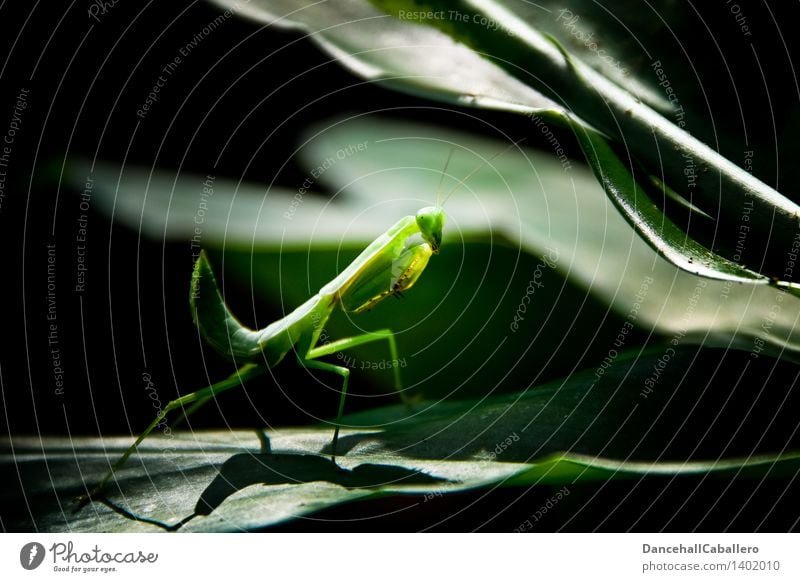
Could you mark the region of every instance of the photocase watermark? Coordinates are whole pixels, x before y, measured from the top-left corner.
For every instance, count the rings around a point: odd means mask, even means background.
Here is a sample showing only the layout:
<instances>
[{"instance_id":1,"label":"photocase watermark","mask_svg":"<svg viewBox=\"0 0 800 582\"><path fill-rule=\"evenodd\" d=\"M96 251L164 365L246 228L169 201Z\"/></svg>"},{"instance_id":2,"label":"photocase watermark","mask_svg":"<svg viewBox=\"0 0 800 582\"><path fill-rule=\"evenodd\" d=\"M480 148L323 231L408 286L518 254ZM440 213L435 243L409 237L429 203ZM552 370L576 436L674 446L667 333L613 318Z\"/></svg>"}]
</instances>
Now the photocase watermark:
<instances>
[{"instance_id":1,"label":"photocase watermark","mask_svg":"<svg viewBox=\"0 0 800 582\"><path fill-rule=\"evenodd\" d=\"M683 172L686 179L686 187L690 189L696 188L698 179L697 168L694 156L688 149L682 148L681 150L681 154L684 159L684 168Z\"/></svg>"},{"instance_id":2,"label":"photocase watermark","mask_svg":"<svg viewBox=\"0 0 800 582\"><path fill-rule=\"evenodd\" d=\"M734 18L743 36L752 36L752 32L748 23L745 15L740 5L732 0L727 0L725 2L728 7L730 13Z\"/></svg>"},{"instance_id":3,"label":"photocase watermark","mask_svg":"<svg viewBox=\"0 0 800 582\"><path fill-rule=\"evenodd\" d=\"M94 182L92 176L87 176L80 198L79 205L80 214L76 221L77 229L75 240L76 244L75 255L76 260L75 271L75 280L74 291L82 294L85 290L88 267L86 258L88 237L88 216L91 206L91 199L94 186Z\"/></svg>"},{"instance_id":4,"label":"photocase watermark","mask_svg":"<svg viewBox=\"0 0 800 582\"><path fill-rule=\"evenodd\" d=\"M489 457L494 460L504 453L516 443L519 442L520 438L516 432L513 432L504 439L497 443L493 449L489 453Z\"/></svg>"},{"instance_id":5,"label":"photocase watermark","mask_svg":"<svg viewBox=\"0 0 800 582\"><path fill-rule=\"evenodd\" d=\"M767 313L761 321L758 334L753 337L753 346L749 354L752 359L759 358L766 347L772 332L775 322L782 312L786 291L776 287L774 300ZM751 228L749 224L754 207L752 194L748 192L742 204L736 243L731 259L739 264L746 249L746 244ZM800 250L800 232L798 232L793 239L789 248L786 252L786 258L782 280L787 281L793 281L795 268ZM752 175L753 169L753 163L755 152L751 150L744 150L742 168ZM720 295L721 299L727 299L734 284L730 281L725 281Z\"/></svg>"},{"instance_id":6,"label":"photocase watermark","mask_svg":"<svg viewBox=\"0 0 800 582\"><path fill-rule=\"evenodd\" d=\"M800 251L800 232L798 232L793 239L790 247L787 252L787 258L783 276L783 280L790 282L794 280L794 271L798 261L798 255Z\"/></svg>"},{"instance_id":7,"label":"photocase watermark","mask_svg":"<svg viewBox=\"0 0 800 582\"><path fill-rule=\"evenodd\" d=\"M340 351L336 353L336 358L341 366L351 369L368 370L378 371L379 370L391 370L407 367L407 361L405 357L394 359L368 360L361 360L352 355ZM321 328L319 334L315 347L322 347L332 342L331 337L326 328L322 327L323 321L319 314L312 312L310 317L314 328L317 329Z\"/></svg>"},{"instance_id":8,"label":"photocase watermark","mask_svg":"<svg viewBox=\"0 0 800 582\"><path fill-rule=\"evenodd\" d=\"M423 503L430 501L437 498L441 497L450 491L453 487L453 485L443 485L425 493L423 499Z\"/></svg>"},{"instance_id":9,"label":"photocase watermark","mask_svg":"<svg viewBox=\"0 0 800 582\"><path fill-rule=\"evenodd\" d=\"M513 31L504 26L501 22L479 13L467 13L456 10L399 10L396 15L399 20L423 22L436 21L441 21L454 22L464 24L473 24L487 29L490 31L501 31L510 36L514 36Z\"/></svg>"},{"instance_id":10,"label":"photocase watermark","mask_svg":"<svg viewBox=\"0 0 800 582\"><path fill-rule=\"evenodd\" d=\"M651 68L654 72L658 81L658 85L664 90L668 100L673 107L674 123L683 130L686 126L685 111L675 90L674 89L660 60L656 60L651 63ZM678 145L674 145L675 150L680 152L684 162L683 174L686 179L686 188L691 190L697 187L698 169L694 156L691 151ZM707 172L707 167L704 166L702 170Z\"/></svg>"},{"instance_id":11,"label":"photocase watermark","mask_svg":"<svg viewBox=\"0 0 800 582\"><path fill-rule=\"evenodd\" d=\"M316 311L312 311L310 317L311 317L312 325L315 330L320 329L317 341L316 346L319 347L326 345L331 342L331 338L327 331L323 326L324 322L321 316Z\"/></svg>"},{"instance_id":12,"label":"photocase watermark","mask_svg":"<svg viewBox=\"0 0 800 582\"><path fill-rule=\"evenodd\" d=\"M229 8L207 24L193 36L191 40L178 49L178 54L174 55L173 59L161 67L159 75L149 91L145 99L136 111L136 115L141 119L145 119L150 110L152 110L158 101L161 93L168 81L177 71L194 50L218 28L240 10L242 4L247 4L249 0L241 2L235 2L233 6ZM111 2L112 7L117 2Z\"/></svg>"},{"instance_id":13,"label":"photocase watermark","mask_svg":"<svg viewBox=\"0 0 800 582\"><path fill-rule=\"evenodd\" d=\"M521 299L510 324L510 329L513 334L519 330L519 324L524 321L527 310L537 289L545 287L542 281L546 268L555 269L559 256L559 252L557 248L546 247L547 254L543 256L541 261L536 266L532 276L526 288L525 293Z\"/></svg>"},{"instance_id":14,"label":"photocase watermark","mask_svg":"<svg viewBox=\"0 0 800 582\"><path fill-rule=\"evenodd\" d=\"M599 40L595 38L595 32L587 32L579 27L581 17L568 9L561 9L555 16L557 22L560 22L569 32L571 36L582 44L585 48L593 53L603 62L617 70L622 76L628 76L629 72L622 62L615 58L602 48Z\"/></svg>"},{"instance_id":15,"label":"photocase watermark","mask_svg":"<svg viewBox=\"0 0 800 582\"><path fill-rule=\"evenodd\" d=\"M745 150L744 152L743 167L748 173L753 174L753 168L754 150Z\"/></svg>"},{"instance_id":16,"label":"photocase watermark","mask_svg":"<svg viewBox=\"0 0 800 582\"><path fill-rule=\"evenodd\" d=\"M534 109L525 113L525 116L535 125L550 148L561 164L563 172L567 172L572 169L571 161L567 155L567 151L563 146L555 133L542 115L539 110ZM516 98L508 92L501 89L497 94L497 98L512 103L516 103Z\"/></svg>"},{"instance_id":17,"label":"photocase watermark","mask_svg":"<svg viewBox=\"0 0 800 582\"><path fill-rule=\"evenodd\" d=\"M202 248L202 237L204 226L206 222L209 208L209 202L214 194L214 183L216 179L214 175L207 175L201 186L200 199L193 219L194 227L192 236L190 240L190 246L193 262L198 259ZM195 295L195 299L199 298Z\"/></svg>"},{"instance_id":18,"label":"photocase watermark","mask_svg":"<svg viewBox=\"0 0 800 582\"><path fill-rule=\"evenodd\" d=\"M687 301L687 307L680 321L678 331L670 338L668 346L653 366L651 373L644 381L642 389L639 394L641 398L646 399L652 394L661 377L672 359L677 355L676 348L680 345L688 330L689 324L704 290L707 286L707 281L699 278Z\"/></svg>"},{"instance_id":19,"label":"photocase watermark","mask_svg":"<svg viewBox=\"0 0 800 582\"><path fill-rule=\"evenodd\" d=\"M46 298L47 344L50 357L51 371L55 395L64 396L64 378L65 372L63 367L58 320L56 264L57 256L55 243L46 244L47 255L46 260L47 267L46 286Z\"/></svg>"},{"instance_id":20,"label":"photocase watermark","mask_svg":"<svg viewBox=\"0 0 800 582\"><path fill-rule=\"evenodd\" d=\"M107 15L121 0L93 0L89 5L87 11L88 18L92 19L99 23L101 21L101 17Z\"/></svg>"},{"instance_id":21,"label":"photocase watermark","mask_svg":"<svg viewBox=\"0 0 800 582\"><path fill-rule=\"evenodd\" d=\"M746 241L751 227L746 223L750 221L750 215L754 208L754 204L752 200L744 200L741 216L741 221L738 230L737 237L737 241L735 246L733 255L731 257L734 262L740 262L746 247Z\"/></svg>"},{"instance_id":22,"label":"photocase watermark","mask_svg":"<svg viewBox=\"0 0 800 582\"><path fill-rule=\"evenodd\" d=\"M749 192L746 197L742 202L742 207L740 215L736 242L732 256L730 257L735 263L740 263L747 246L747 240L751 229L749 224L754 207L754 203ZM750 173L752 173L754 150L746 150L744 153L744 169ZM735 282L729 280L724 282L722 289L720 293L720 298L726 300L729 296Z\"/></svg>"},{"instance_id":23,"label":"photocase watermark","mask_svg":"<svg viewBox=\"0 0 800 582\"><path fill-rule=\"evenodd\" d=\"M106 551L97 545L87 550L78 550L72 541L54 543L48 550L52 558L53 571L65 573L110 573L120 571L119 565L132 565L136 564L143 565L156 563L159 557L158 553L139 550L129 551Z\"/></svg>"},{"instance_id":24,"label":"photocase watermark","mask_svg":"<svg viewBox=\"0 0 800 582\"><path fill-rule=\"evenodd\" d=\"M144 384L144 389L147 394L148 398L152 401L152 405L156 412L156 416L162 415L163 409L162 404L155 384L150 373L145 370L142 374L142 381ZM173 438L174 436L165 416L156 427L166 437ZM163 452L175 450L171 447L162 448Z\"/></svg>"},{"instance_id":25,"label":"photocase watermark","mask_svg":"<svg viewBox=\"0 0 800 582\"><path fill-rule=\"evenodd\" d=\"M46 555L45 549L42 544L35 542L29 542L23 546L20 552L20 563L23 568L27 570L33 570L40 566L44 560Z\"/></svg>"},{"instance_id":26,"label":"photocase watermark","mask_svg":"<svg viewBox=\"0 0 800 582\"><path fill-rule=\"evenodd\" d=\"M162 67L162 72L150 89L148 94L143 102L137 110L136 115L143 120L158 101L161 91L166 85L168 79L177 69L182 60L180 57L175 57L174 61Z\"/></svg>"},{"instance_id":27,"label":"photocase watermark","mask_svg":"<svg viewBox=\"0 0 800 582\"><path fill-rule=\"evenodd\" d=\"M534 528L534 524L539 521L561 501L571 493L568 487L564 486L553 495L528 518L512 531L515 533L521 533L532 530Z\"/></svg>"},{"instance_id":28,"label":"photocase watermark","mask_svg":"<svg viewBox=\"0 0 800 582\"><path fill-rule=\"evenodd\" d=\"M753 347L750 353L750 357L754 359L759 358L761 353L763 352L772 333L772 329L783 308L783 303L787 294L786 290L776 287L774 300L768 312L761 322L759 334L753 338ZM798 262L798 255L800 255L800 232L798 232L793 239L789 248L786 252L786 260L782 277L784 281L791 282L794 278L794 272Z\"/></svg>"},{"instance_id":29,"label":"photocase watermark","mask_svg":"<svg viewBox=\"0 0 800 582\"><path fill-rule=\"evenodd\" d=\"M754 359L760 357L761 352L765 349L769 336L771 336L773 327L776 320L779 316L782 310L786 292L781 289L777 289L773 304L770 307L769 311L762 321L759 334L754 339L754 346L750 353L750 357Z\"/></svg>"},{"instance_id":30,"label":"photocase watermark","mask_svg":"<svg viewBox=\"0 0 800 582\"><path fill-rule=\"evenodd\" d=\"M22 127L24 113L28 107L28 99L30 90L22 87L17 95L10 120L0 144L0 212L1 212L5 201L8 170L17 136Z\"/></svg>"},{"instance_id":31,"label":"photocase watermark","mask_svg":"<svg viewBox=\"0 0 800 582\"><path fill-rule=\"evenodd\" d=\"M683 129L686 125L685 116L685 111L676 92L673 87L666 73L660 60L656 60L651 63L651 67L655 73L658 81L658 85L663 88L668 100L673 107L673 114L675 118L675 124Z\"/></svg>"},{"instance_id":32,"label":"photocase watermark","mask_svg":"<svg viewBox=\"0 0 800 582\"><path fill-rule=\"evenodd\" d=\"M353 369L368 370L388 370L396 368L403 368L407 367L406 357L396 359L387 359L374 361L360 360L351 355L346 354L343 352L338 352L336 356L343 366Z\"/></svg>"},{"instance_id":33,"label":"photocase watermark","mask_svg":"<svg viewBox=\"0 0 800 582\"><path fill-rule=\"evenodd\" d=\"M533 112L528 117L540 131L542 135L551 147L554 153L561 164L564 172L571 170L571 162L567 156L565 151L558 139L547 123L537 113Z\"/></svg>"},{"instance_id":34,"label":"photocase watermark","mask_svg":"<svg viewBox=\"0 0 800 582\"><path fill-rule=\"evenodd\" d=\"M346 159L358 153L366 151L370 142L366 139L365 141L348 145L337 150L334 155L326 158L317 166L311 170L310 175L306 177L297 192L290 201L289 206L282 216L287 220L292 220L298 208L302 205L304 197L322 175L337 163Z\"/></svg>"},{"instance_id":35,"label":"photocase watermark","mask_svg":"<svg viewBox=\"0 0 800 582\"><path fill-rule=\"evenodd\" d=\"M653 278L649 276L645 276L642 281L638 290L634 297L634 301L613 343L614 347L610 348L605 356L595 371L595 377L598 381L613 364L619 354L619 350L623 348L627 340L628 335L634 328L634 324L641 309L641 306L649 291L650 286L654 282Z\"/></svg>"}]
</instances>

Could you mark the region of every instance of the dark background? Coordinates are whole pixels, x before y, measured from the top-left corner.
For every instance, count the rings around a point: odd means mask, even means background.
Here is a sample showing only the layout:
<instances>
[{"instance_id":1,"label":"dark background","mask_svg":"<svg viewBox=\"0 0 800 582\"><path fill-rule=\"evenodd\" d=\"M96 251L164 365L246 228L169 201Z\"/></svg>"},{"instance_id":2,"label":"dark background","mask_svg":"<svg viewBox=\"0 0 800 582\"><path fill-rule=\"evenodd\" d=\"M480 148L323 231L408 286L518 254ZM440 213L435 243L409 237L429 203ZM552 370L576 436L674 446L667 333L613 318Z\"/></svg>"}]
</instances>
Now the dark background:
<instances>
[{"instance_id":1,"label":"dark background","mask_svg":"<svg viewBox=\"0 0 800 582\"><path fill-rule=\"evenodd\" d=\"M7 2L0 7L0 130L5 128L20 88L30 88L29 104L14 146L0 219L3 316L0 361L4 434L84 435L136 433L151 419L153 408L144 391L144 372L155 380L162 402L231 372L228 364L206 350L206 370L197 365L202 348L191 323L186 298L191 263L189 245L161 244L111 222L106 215L91 211L89 222L86 291L75 293L75 254L79 198L75 189L59 179L60 168L68 159L93 158L295 186L305 174L292 161L279 173L304 127L343 113L395 107L394 117L452 125L477 132L481 126L461 115L427 108L430 102L363 83L295 33L270 29L232 16L184 58L144 121L135 115L163 66L221 11L205 2L154 1L144 5L122 0L95 21L87 16L88 2L35 4ZM798 54L795 30L800 3L741 2L755 35L745 43L724 2L662 4L674 30L661 30L663 51L693 64L702 83L688 74L681 87L684 105L693 106L690 129L712 144L717 130L735 162L747 148L756 150L754 173L794 200L800 199L800 174L797 170L798 85L790 57ZM753 499L735 522L724 511L699 521L697 508L724 495L729 507L750 499L749 482L722 484L687 479L675 484L652 479L631 489L628 484L577 487L572 501L589 506L570 522L574 509L565 503L540 529L607 529L753 529L767 513ZM351 505L287 525L281 529L422 529L449 515L443 529L512 529L553 493L545 487L452 495L395 516L346 524L335 520L391 512L396 500ZM222 414L212 406L192 426L261 426L264 413L273 424L304 424L310 415L329 418L336 402L326 392L298 394L299 407L287 401L276 387L262 384L243 394L226 394ZM64 394L55 394L48 337L46 276L48 244L56 244L58 337L65 383ZM765 486L759 497L772 510L762 528L781 530L793 526L793 517L779 509L787 482L777 480ZM523 136L516 120L503 114L479 113L515 139ZM298 382L290 365L275 371L281 384ZM663 494L658 504L637 523L633 523L658 492ZM691 502L673 514L691 493Z\"/></svg>"}]
</instances>

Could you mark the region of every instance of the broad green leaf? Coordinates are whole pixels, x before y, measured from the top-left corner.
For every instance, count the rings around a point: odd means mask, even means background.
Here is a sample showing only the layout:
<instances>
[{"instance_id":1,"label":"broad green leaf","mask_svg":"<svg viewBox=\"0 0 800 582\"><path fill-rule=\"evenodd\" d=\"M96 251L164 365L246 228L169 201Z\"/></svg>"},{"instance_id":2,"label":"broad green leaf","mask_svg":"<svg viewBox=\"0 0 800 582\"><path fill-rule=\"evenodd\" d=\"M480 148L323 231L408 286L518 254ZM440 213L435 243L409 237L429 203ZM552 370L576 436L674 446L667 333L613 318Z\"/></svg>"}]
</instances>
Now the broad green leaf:
<instances>
[{"instance_id":1,"label":"broad green leaf","mask_svg":"<svg viewBox=\"0 0 800 582\"><path fill-rule=\"evenodd\" d=\"M568 49L561 48L549 32L554 18L552 9L514 0L463 0L459 2L402 0L353 0L337 3L334 15L328 3L302 4L263 0L249 4L245 15L263 21L296 27L310 32L325 50L363 77L379 78L390 68L392 75L407 78L432 74L438 81L425 87L437 98L480 107L489 106L530 115L538 110L563 108L626 146L648 171L717 220L716 228L705 244L715 244L714 250L728 257L742 256L745 263L763 273L780 278L785 275L785 253L800 230L800 210L798 206L673 123L617 83L600 68L593 68ZM543 97L516 107L518 93L507 91L505 80L484 76L493 89L480 87L477 100L461 81L482 69L463 55L467 46L479 60L495 65ZM420 43L419 34L438 40L422 58L408 58L404 47ZM744 214L748 214L749 242L743 249L738 241ZM230 0L214 0L222 6L234 6ZM435 71L427 71L428 61L436 63ZM387 21L377 7L394 17ZM481 97L491 94L488 105Z\"/></svg>"},{"instance_id":2,"label":"broad green leaf","mask_svg":"<svg viewBox=\"0 0 800 582\"><path fill-rule=\"evenodd\" d=\"M123 451L130 439L15 439L21 477L34 515L19 515L25 504L20 491L6 490L2 500L6 531L70 532L74 533L179 531L186 532L231 532L261 529L346 503L391 495L408 497L409 506L419 503L421 496L446 494L503 483L508 486L540 485L686 475L750 478L795 474L800 466L800 454L770 455L710 462L660 463L630 462L566 454L552 455L534 463L512 463L441 461L413 462L413 469L398 465L396 459L371 458L360 466L343 463L347 471L335 468L327 457L301 453L263 453L252 430L221 433L178 434L167 444L159 437L148 443L120 480L120 493L77 510L74 498L85 490L80 476L87 480L99 479L108 466L105 459ZM281 433L287 441L295 440L300 446L329 433L286 430ZM0 464L12 472L8 453L0 455ZM43 477L45 463L55 482L49 483Z\"/></svg>"},{"instance_id":3,"label":"broad green leaf","mask_svg":"<svg viewBox=\"0 0 800 582\"><path fill-rule=\"evenodd\" d=\"M770 283L768 278L713 253L690 237L670 220L648 196L647 192L603 137L590 128L580 127L575 124L575 133L587 159L599 182L615 206L645 240L658 252L677 267L699 276L739 283Z\"/></svg>"},{"instance_id":4,"label":"broad green leaf","mask_svg":"<svg viewBox=\"0 0 800 582\"><path fill-rule=\"evenodd\" d=\"M268 188L263 185L218 178L212 184L213 195L205 192L207 177L189 173L127 165L123 167L113 163L76 160L65 167L65 180L76 187L84 184L88 176L98 185L97 208L114 220L153 240L182 241L196 253L202 248L227 245L244 248L282 245L288 248L307 248L309 244L337 244L341 239L340 225L350 219L355 208L341 200L336 204L328 204L326 197L310 192L299 198L297 191L286 188ZM375 238L376 229L370 225L354 223L351 237L359 241ZM284 215L299 207L306 210L286 219ZM324 210L326 221L317 223ZM329 223L337 227L326 228Z\"/></svg>"},{"instance_id":5,"label":"broad green leaf","mask_svg":"<svg viewBox=\"0 0 800 582\"><path fill-rule=\"evenodd\" d=\"M79 508L74 498L100 478L113 460L130 444L130 439L17 438L3 441L0 463L18 465L19 485L1 492L5 528L46 531L152 531L180 527L182 531L231 531L257 529L342 503L376 496L441 494L497 485L558 485L597 481L704 474L732 478L797 475L800 465L797 441L787 436L791 415L778 414L786 400L780 395L750 409L739 405L750 397L749 391L731 392L729 378L740 373L747 379L762 373L728 357L726 373L715 373L707 363L722 358L722 351L676 351L669 359L656 386L643 398L645 383L665 351L642 354L630 353L618 356L599 378L594 369L573 375L568 379L519 393L470 401L429 402L370 411L347 418L340 443L345 449L336 468L329 459L331 426L255 431L180 433L148 439L112 484L105 499ZM681 380L687 368L693 369L692 380Z\"/></svg>"},{"instance_id":6,"label":"broad green leaf","mask_svg":"<svg viewBox=\"0 0 800 582\"><path fill-rule=\"evenodd\" d=\"M659 9L658 5L632 3L624 6L624 12L588 0L545 0L534 3L524 2L505 2L524 22L535 22L537 29L555 39L577 58L605 77L622 87L655 109L665 114L673 113L674 108L652 74L651 66L653 45L650 39L665 36L664 18L671 25L677 12L684 16L690 10L671 4L668 11Z\"/></svg>"},{"instance_id":7,"label":"broad green leaf","mask_svg":"<svg viewBox=\"0 0 800 582\"><path fill-rule=\"evenodd\" d=\"M301 30L343 65L359 76L379 81L391 87L434 98L466 105L528 113L538 109L559 108L556 104L465 46L434 30L398 21L366 2L316 2L309 0L252 0L245 5L222 0L210 0L223 7L276 28L292 28Z\"/></svg>"}]
</instances>

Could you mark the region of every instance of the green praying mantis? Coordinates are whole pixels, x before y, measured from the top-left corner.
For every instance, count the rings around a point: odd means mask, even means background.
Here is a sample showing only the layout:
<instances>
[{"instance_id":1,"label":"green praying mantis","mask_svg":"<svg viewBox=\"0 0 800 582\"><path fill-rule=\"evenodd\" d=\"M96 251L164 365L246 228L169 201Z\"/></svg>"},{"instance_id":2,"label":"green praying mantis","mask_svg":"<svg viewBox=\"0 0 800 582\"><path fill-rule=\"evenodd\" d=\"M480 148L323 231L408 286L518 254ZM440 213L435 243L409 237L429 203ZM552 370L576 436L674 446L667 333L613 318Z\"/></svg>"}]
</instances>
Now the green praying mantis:
<instances>
[{"instance_id":1,"label":"green praying mantis","mask_svg":"<svg viewBox=\"0 0 800 582\"><path fill-rule=\"evenodd\" d=\"M519 141L504 150L485 160L460 180L440 202L439 194L453 151L449 152L438 184L435 204L421 209L414 215L404 216L371 243L346 268L315 295L284 317L259 330L252 330L241 324L227 307L218 288L212 267L205 252L201 252L194 265L191 282L190 303L195 324L207 343L222 355L235 362L245 362L231 376L219 382L169 402L150 424L112 466L99 484L84 500L101 493L110 480L151 432L174 410L184 410L176 422L184 419L222 392L236 387L276 366L293 351L300 366L334 373L342 378L342 383L331 449L331 460L335 463L338 440L350 374L349 368L319 360L324 357L371 342L387 342L393 360L399 360L395 336L388 328L318 345L325 324L336 309L355 314L369 310L389 296L399 296L414 286L426 268L432 256L438 254L442 244L445 215L443 207L448 198L475 173ZM399 367L393 366L394 388L405 402Z\"/></svg>"}]
</instances>

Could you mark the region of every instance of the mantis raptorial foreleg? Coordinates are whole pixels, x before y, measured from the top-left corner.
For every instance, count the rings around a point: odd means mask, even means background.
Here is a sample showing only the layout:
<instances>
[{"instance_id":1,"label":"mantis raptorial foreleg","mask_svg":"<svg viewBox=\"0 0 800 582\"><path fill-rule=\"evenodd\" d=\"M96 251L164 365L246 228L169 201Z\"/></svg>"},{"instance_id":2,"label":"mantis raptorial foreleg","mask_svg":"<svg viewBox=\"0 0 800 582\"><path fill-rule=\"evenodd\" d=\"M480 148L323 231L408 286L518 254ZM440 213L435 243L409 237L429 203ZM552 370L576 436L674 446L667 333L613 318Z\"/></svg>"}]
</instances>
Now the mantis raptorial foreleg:
<instances>
[{"instance_id":1,"label":"mantis raptorial foreleg","mask_svg":"<svg viewBox=\"0 0 800 582\"><path fill-rule=\"evenodd\" d=\"M340 398L332 443L331 459L335 464L336 451L341 422L341 418L343 414L349 380L350 371L349 368L325 362L321 362L307 359L305 360L298 358L300 365L310 368L331 372L342 377L342 385L340 394Z\"/></svg>"}]
</instances>

